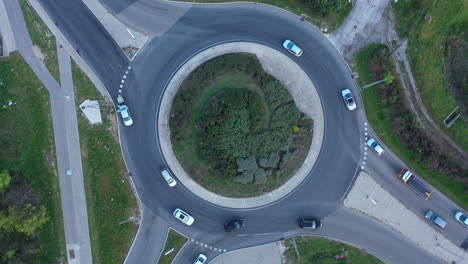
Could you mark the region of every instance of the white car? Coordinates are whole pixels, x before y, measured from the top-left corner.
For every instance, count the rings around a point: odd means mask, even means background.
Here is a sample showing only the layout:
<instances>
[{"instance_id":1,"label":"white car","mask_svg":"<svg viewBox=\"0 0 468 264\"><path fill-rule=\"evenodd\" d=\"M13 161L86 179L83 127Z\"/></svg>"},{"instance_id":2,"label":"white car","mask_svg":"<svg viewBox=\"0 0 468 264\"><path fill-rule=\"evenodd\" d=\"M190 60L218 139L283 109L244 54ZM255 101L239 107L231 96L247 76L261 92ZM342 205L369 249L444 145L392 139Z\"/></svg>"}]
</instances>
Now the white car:
<instances>
[{"instance_id":1,"label":"white car","mask_svg":"<svg viewBox=\"0 0 468 264\"><path fill-rule=\"evenodd\" d=\"M167 169L163 169L162 171L161 169L161 174L169 186L172 187L176 186L177 183L176 180L175 180Z\"/></svg>"},{"instance_id":2,"label":"white car","mask_svg":"<svg viewBox=\"0 0 468 264\"><path fill-rule=\"evenodd\" d=\"M206 262L207 258L204 254L199 254L199 255L196 259L194 263L195 264L204 264Z\"/></svg>"},{"instance_id":3,"label":"white car","mask_svg":"<svg viewBox=\"0 0 468 264\"><path fill-rule=\"evenodd\" d=\"M456 211L454 215L454 218L465 225L466 226L468 226L468 216L463 214L462 212L458 211Z\"/></svg>"},{"instance_id":4,"label":"white car","mask_svg":"<svg viewBox=\"0 0 468 264\"><path fill-rule=\"evenodd\" d=\"M352 92L348 89L344 89L346 90L342 90L342 96L346 105L350 111L356 109L356 105L351 93Z\"/></svg>"},{"instance_id":5,"label":"white car","mask_svg":"<svg viewBox=\"0 0 468 264\"><path fill-rule=\"evenodd\" d=\"M194 218L184 211L182 209L176 208L173 213L174 217L175 217L182 222L187 225L192 225L194 221Z\"/></svg>"},{"instance_id":6,"label":"white car","mask_svg":"<svg viewBox=\"0 0 468 264\"><path fill-rule=\"evenodd\" d=\"M289 40L285 40L283 43L283 47L293 54L298 57L302 55L303 52L301 48L300 48L293 42Z\"/></svg>"},{"instance_id":7,"label":"white car","mask_svg":"<svg viewBox=\"0 0 468 264\"><path fill-rule=\"evenodd\" d=\"M123 121L126 127L127 126L131 126L133 123L133 121L130 114L128 107L125 105L120 105L118 109L122 117Z\"/></svg>"},{"instance_id":8,"label":"white car","mask_svg":"<svg viewBox=\"0 0 468 264\"><path fill-rule=\"evenodd\" d=\"M369 138L366 143L367 143L367 145L371 148L380 156L384 153L384 151L382 147L377 143L375 139L371 138Z\"/></svg>"}]
</instances>

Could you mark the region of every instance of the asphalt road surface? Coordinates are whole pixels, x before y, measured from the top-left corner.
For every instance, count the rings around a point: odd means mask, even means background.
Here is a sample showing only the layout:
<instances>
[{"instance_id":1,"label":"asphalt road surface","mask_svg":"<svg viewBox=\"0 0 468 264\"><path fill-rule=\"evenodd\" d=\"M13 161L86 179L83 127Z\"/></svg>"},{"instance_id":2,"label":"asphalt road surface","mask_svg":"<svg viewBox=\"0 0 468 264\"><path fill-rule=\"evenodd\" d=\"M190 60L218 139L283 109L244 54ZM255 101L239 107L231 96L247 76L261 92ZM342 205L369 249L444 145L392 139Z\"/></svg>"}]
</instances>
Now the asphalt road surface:
<instances>
[{"instance_id":1,"label":"asphalt road surface","mask_svg":"<svg viewBox=\"0 0 468 264\"><path fill-rule=\"evenodd\" d=\"M316 217L324 220L324 228L315 234L337 238L365 249L388 263L438 263L438 261L399 235L372 220L342 208L342 199L360 165L363 152L363 125L365 118L361 102L357 100L358 110L351 112L346 109L340 95L341 89L350 88L356 96L358 92L347 66L340 55L322 34L295 16L275 8L246 3L242 4L192 6L163 36L152 39L134 61L123 91L123 95L133 115L135 125L121 128L121 134L125 157L141 199L150 215L156 216L193 239L216 248L230 250L265 243L298 234L297 217ZM240 40L261 43L292 56L280 46L285 39L291 39L305 51L300 58L293 58L306 72L315 84L322 102L325 121L325 134L322 150L316 164L304 182L290 195L272 204L258 208L235 210L214 205L198 198L180 184L170 189L159 174L160 169L167 166L160 153L156 127L159 102L168 81L180 65L194 54L213 45ZM43 1L42 4L72 43L97 74L115 100L120 79L128 63L125 57L99 23L82 3L73 1ZM372 152L366 166L381 174L384 181L391 178L384 186L417 212L421 199L429 207L450 208L456 206L447 199L439 199L442 195L435 193L428 202L415 195L408 187L393 179L393 171L402 164L400 160L387 158L386 152L383 158L372 157ZM147 248L134 247L131 252L132 258L126 263L154 263L164 245L160 242ZM191 263L199 252L204 252L210 259L221 252L204 248L191 241L180 254L178 263ZM171 216L174 207L180 207L195 217L195 223L188 228ZM247 227L232 234L226 234L223 230L223 223L236 217L244 217ZM444 229L444 234L459 244L467 234L462 226ZM166 230L144 229L156 236L163 234ZM144 239L152 234L146 233L136 239ZM124 10L124 4L119 4L119 10ZM146 248L154 249L149 253Z\"/></svg>"}]
</instances>

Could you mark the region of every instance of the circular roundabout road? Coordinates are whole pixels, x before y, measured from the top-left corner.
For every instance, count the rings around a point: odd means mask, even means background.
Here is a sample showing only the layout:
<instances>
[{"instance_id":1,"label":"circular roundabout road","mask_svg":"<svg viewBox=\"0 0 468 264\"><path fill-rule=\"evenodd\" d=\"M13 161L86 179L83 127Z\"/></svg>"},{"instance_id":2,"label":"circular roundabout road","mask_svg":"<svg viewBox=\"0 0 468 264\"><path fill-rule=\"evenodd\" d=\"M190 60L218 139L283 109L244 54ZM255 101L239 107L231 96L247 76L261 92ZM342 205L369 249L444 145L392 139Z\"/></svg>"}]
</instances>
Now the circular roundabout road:
<instances>
[{"instance_id":1,"label":"circular roundabout road","mask_svg":"<svg viewBox=\"0 0 468 264\"><path fill-rule=\"evenodd\" d=\"M297 230L297 218L308 217L324 218L338 208L357 170L360 154L360 137L357 114L361 108L360 100L357 101L358 110L350 112L345 106L341 97L341 89L349 88L357 95L355 84L348 67L340 55L322 33L289 13L270 7L247 4L235 5L208 5L194 6L171 28L161 37L152 40L131 64L132 68L123 94L131 108L135 125L123 129L123 147L126 153L126 161L135 176L134 181L143 204L150 210L192 237L203 234L207 237L215 237L219 244L227 237L240 239L242 234L262 234L271 241L279 239L292 230ZM168 83L183 63L196 54L218 44L239 41L255 42L278 50L293 59L306 73L315 85L322 104L324 117L324 133L321 151L314 166L302 183L287 196L273 203L256 208L234 209L219 206L206 201L193 194L181 184L173 188L169 188L159 173L162 168L172 166L165 163L156 134L156 127L160 101ZM226 235L223 229L223 223L236 217L243 217L247 226L234 235ZM196 218L193 226L187 227L173 219L172 212L177 207L182 208ZM282 47L284 39L291 39L304 50L303 56L296 58ZM255 244L254 240L237 242L234 248Z\"/></svg>"},{"instance_id":2,"label":"circular roundabout road","mask_svg":"<svg viewBox=\"0 0 468 264\"><path fill-rule=\"evenodd\" d=\"M341 97L341 89L349 88L357 95L355 84L348 67L340 55L324 35L310 25L301 21L297 17L278 9L262 5L246 4L234 5L206 5L194 6L172 27L161 37L152 39L131 65L132 69L126 82L123 95L131 109L135 125L123 129L122 141L128 167L135 176L134 181L141 200L145 207L170 223L182 232L220 248L233 249L277 240L292 232L298 233L297 219L303 217L313 217L321 219L332 213L341 206L343 197L355 175L360 157L360 135L358 123L358 113L361 106L357 99L358 110L350 112L345 106ZM288 56L300 66L314 83L321 101L324 118L324 133L322 147L315 164L301 184L282 199L260 207L240 209L235 209L218 206L199 198L181 184L173 188L169 188L160 175L160 169L172 166L165 163L156 134L159 106L167 85L171 78L186 61L196 54L221 43L238 42L236 41L254 42L277 50ZM188 228L173 218L172 211L177 207L182 208L195 218L195 223ZM244 217L245 227L234 234L226 234L223 229L223 224L236 217ZM282 42L286 39L291 39L305 51L301 57L296 58L282 47ZM246 239L246 235L252 235L253 239Z\"/></svg>"}]
</instances>

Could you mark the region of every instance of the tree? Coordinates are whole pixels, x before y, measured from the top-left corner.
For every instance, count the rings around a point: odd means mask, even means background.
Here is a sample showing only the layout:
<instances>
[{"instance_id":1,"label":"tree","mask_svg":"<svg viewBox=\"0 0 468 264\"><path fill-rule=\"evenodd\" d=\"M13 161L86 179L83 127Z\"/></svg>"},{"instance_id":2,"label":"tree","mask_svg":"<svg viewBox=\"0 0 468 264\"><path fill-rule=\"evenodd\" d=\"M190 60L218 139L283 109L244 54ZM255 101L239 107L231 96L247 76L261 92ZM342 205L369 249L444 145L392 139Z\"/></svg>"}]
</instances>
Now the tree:
<instances>
[{"instance_id":1,"label":"tree","mask_svg":"<svg viewBox=\"0 0 468 264\"><path fill-rule=\"evenodd\" d=\"M5 192L9 185L11 180L11 178L8 171L6 170L2 170L0 173L0 194L3 194Z\"/></svg>"},{"instance_id":2,"label":"tree","mask_svg":"<svg viewBox=\"0 0 468 264\"><path fill-rule=\"evenodd\" d=\"M10 232L14 230L18 232L24 233L28 235L32 235L45 223L49 220L46 210L44 206L38 208L31 204L27 204L23 206L14 205L8 206L8 214L0 213L0 227L4 229L5 231Z\"/></svg>"},{"instance_id":3,"label":"tree","mask_svg":"<svg viewBox=\"0 0 468 264\"><path fill-rule=\"evenodd\" d=\"M387 72L386 74L385 72L384 78L380 80L363 86L362 89L368 88L368 87L385 82L387 84L391 84L393 82L394 78L394 77L391 72Z\"/></svg>"}]
</instances>

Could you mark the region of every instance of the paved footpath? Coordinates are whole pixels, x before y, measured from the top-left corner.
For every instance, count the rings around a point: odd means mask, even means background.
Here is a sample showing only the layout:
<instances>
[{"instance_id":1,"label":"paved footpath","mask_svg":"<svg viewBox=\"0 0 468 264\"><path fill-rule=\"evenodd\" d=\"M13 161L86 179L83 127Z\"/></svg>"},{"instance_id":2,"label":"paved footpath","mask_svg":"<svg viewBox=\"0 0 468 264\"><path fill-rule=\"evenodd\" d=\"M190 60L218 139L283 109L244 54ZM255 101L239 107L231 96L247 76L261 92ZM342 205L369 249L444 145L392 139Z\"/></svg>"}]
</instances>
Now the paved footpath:
<instances>
[{"instance_id":1,"label":"paved footpath","mask_svg":"<svg viewBox=\"0 0 468 264\"><path fill-rule=\"evenodd\" d=\"M18 0L4 0L5 7L11 24L18 50L22 56L44 85L48 89L51 102L52 116L59 176L65 232L65 237L67 245L67 253L68 263L92 263L86 204L83 180L81 156L73 84L69 54L62 48L58 49L60 76L62 87L56 81L33 51L31 41Z\"/></svg>"}]
</instances>

